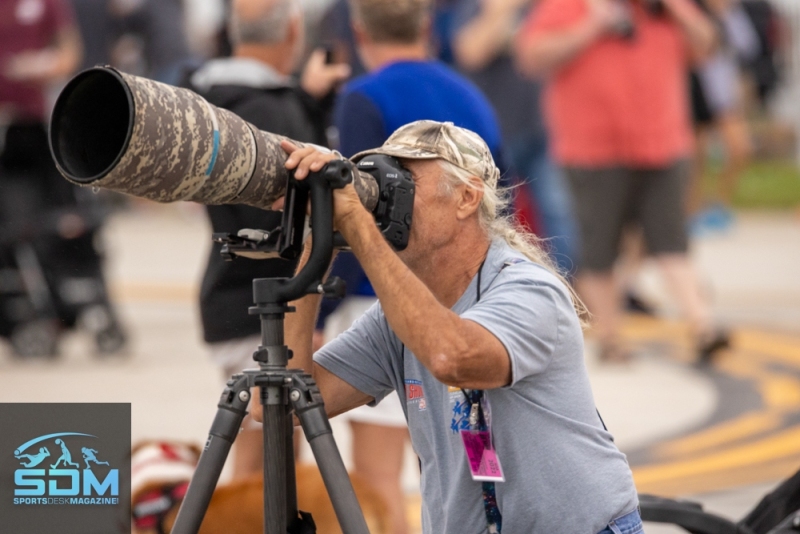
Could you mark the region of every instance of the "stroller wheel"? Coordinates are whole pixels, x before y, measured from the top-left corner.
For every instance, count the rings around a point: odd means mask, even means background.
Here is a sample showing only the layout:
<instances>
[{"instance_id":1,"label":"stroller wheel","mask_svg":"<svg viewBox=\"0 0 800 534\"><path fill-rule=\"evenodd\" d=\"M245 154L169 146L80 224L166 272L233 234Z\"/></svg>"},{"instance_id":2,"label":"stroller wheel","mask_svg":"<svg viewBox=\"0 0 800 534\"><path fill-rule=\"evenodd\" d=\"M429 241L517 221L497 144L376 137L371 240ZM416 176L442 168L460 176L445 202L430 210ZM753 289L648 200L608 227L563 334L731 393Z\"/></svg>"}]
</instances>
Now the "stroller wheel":
<instances>
[{"instance_id":1,"label":"stroller wheel","mask_svg":"<svg viewBox=\"0 0 800 534\"><path fill-rule=\"evenodd\" d=\"M116 319L112 310L107 302L87 306L81 313L79 317L79 324L90 333L93 335L97 352L100 355L110 355L120 353L127 343L127 337Z\"/></svg>"},{"instance_id":2,"label":"stroller wheel","mask_svg":"<svg viewBox=\"0 0 800 534\"><path fill-rule=\"evenodd\" d=\"M58 327L55 321L44 319L39 319L20 324L14 328L10 336L10 340L14 354L20 357L53 357L57 355L58 336L59 332Z\"/></svg>"},{"instance_id":3,"label":"stroller wheel","mask_svg":"<svg viewBox=\"0 0 800 534\"><path fill-rule=\"evenodd\" d=\"M127 339L123 331L115 324L95 333L95 343L99 354L106 355L118 354L123 350L126 345Z\"/></svg>"}]
</instances>

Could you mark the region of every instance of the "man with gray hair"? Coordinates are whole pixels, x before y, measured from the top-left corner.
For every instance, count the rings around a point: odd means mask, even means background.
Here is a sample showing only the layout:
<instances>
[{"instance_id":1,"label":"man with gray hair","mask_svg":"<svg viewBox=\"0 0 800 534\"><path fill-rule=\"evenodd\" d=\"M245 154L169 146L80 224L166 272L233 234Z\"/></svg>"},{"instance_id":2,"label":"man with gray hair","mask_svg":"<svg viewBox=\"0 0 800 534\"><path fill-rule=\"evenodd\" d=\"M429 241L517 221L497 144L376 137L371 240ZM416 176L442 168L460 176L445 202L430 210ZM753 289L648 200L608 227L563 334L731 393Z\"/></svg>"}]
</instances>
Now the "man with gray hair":
<instances>
[{"instance_id":1,"label":"man with gray hair","mask_svg":"<svg viewBox=\"0 0 800 534\"><path fill-rule=\"evenodd\" d=\"M334 224L348 242L372 283L379 301L348 330L311 356L312 335L319 296L307 296L293 303L298 312L286 318L286 342L293 351L295 364L313 374L331 416L364 404L380 402L392 389L400 396L421 467L424 534L501 533L642 533L631 469L597 414L584 362L580 303L551 263L536 237L523 231L503 215L505 203L496 183L500 174L480 136L447 122L419 121L399 128L381 147L354 155L355 161L371 153L396 157L411 173L416 184L412 227L406 250L394 252L350 185L334 192ZM289 155L285 165L301 180L337 156L283 142L282 146ZM255 419L262 418L260 403L251 405Z\"/></svg>"},{"instance_id":2,"label":"man with gray hair","mask_svg":"<svg viewBox=\"0 0 800 534\"><path fill-rule=\"evenodd\" d=\"M303 48L303 21L297 0L233 0L231 7L229 30L233 48L233 57L211 60L191 75L188 85L216 106L230 110L260 129L301 141L325 144L323 118L326 112L320 102L336 84L350 74L346 65L326 65L323 51L312 54L299 84L291 75L297 67ZM205 341L210 344L214 362L220 366L226 378L252 365L252 353L259 343L260 324L258 318L247 313L252 303L252 279L262 277L291 275L294 264L279 259L259 261L242 258L226 263L219 254L219 245L214 245L210 253L200 292L200 309ZM234 233L243 228L268 228L280 225L280 217L256 208L238 205L206 206L214 232ZM246 422L236 442L233 474L236 478L261 471L262 462L261 432Z\"/></svg>"}]
</instances>

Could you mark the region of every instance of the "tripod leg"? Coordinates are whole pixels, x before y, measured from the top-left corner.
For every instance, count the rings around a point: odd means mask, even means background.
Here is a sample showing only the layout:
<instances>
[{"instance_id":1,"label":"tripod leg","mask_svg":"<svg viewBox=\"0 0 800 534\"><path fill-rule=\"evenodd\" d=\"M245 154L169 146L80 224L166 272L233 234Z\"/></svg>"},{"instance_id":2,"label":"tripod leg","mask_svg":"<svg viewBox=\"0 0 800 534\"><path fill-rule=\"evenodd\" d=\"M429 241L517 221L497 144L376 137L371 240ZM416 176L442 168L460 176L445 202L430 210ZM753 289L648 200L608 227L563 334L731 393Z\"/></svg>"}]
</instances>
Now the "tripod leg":
<instances>
[{"instance_id":1,"label":"tripod leg","mask_svg":"<svg viewBox=\"0 0 800 534\"><path fill-rule=\"evenodd\" d=\"M203 451L172 530L172 534L196 534L199 530L226 459L246 413L250 397L247 376L235 375L229 382L221 397L216 415Z\"/></svg>"},{"instance_id":2,"label":"tripod leg","mask_svg":"<svg viewBox=\"0 0 800 534\"><path fill-rule=\"evenodd\" d=\"M287 511L290 522L298 516L297 493L296 484L295 461L294 438L294 423L290 411L284 420L286 425L286 447L287 469L287 488L286 492L287 498Z\"/></svg>"},{"instance_id":3,"label":"tripod leg","mask_svg":"<svg viewBox=\"0 0 800 534\"><path fill-rule=\"evenodd\" d=\"M309 375L294 375L290 397L315 458L334 508L337 518L344 534L369 534L367 525L347 472L333 436L329 421L325 412L321 396L315 383Z\"/></svg>"},{"instance_id":4,"label":"tripod leg","mask_svg":"<svg viewBox=\"0 0 800 534\"><path fill-rule=\"evenodd\" d=\"M289 416L287 403L271 403L271 399L276 395L285 398L286 391L282 385L262 387L264 454L264 533L269 534L285 534L290 520L297 516L297 510L290 511L288 508L290 500L296 503L296 499L289 499L288 495L294 492L295 488L289 488L289 472L294 470L293 456L289 457L287 442L293 437L288 432L288 426L286 421Z\"/></svg>"}]
</instances>

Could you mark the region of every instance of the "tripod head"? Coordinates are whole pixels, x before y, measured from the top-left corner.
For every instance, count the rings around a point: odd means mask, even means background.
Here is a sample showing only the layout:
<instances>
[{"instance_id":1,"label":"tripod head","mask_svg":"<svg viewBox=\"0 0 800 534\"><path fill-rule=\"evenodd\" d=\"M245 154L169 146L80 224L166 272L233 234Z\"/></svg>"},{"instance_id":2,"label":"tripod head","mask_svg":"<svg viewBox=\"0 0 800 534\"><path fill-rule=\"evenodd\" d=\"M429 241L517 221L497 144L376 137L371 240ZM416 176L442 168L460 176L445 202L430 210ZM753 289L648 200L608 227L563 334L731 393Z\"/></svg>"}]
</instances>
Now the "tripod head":
<instances>
[{"instance_id":1,"label":"tripod head","mask_svg":"<svg viewBox=\"0 0 800 534\"><path fill-rule=\"evenodd\" d=\"M333 189L340 189L352 182L353 164L345 160L334 160L325 165L319 172L311 173L305 180L299 181L290 175L288 181L281 228L277 230L278 234L276 244L281 257L291 259L298 257L302 251L304 233L306 204L311 201L311 226L312 246L308 261L293 278L254 279L254 300L257 305L249 310L251 314L269 313L270 304L279 306L308 294L325 292L322 279L330 263L333 253L334 240L333 223Z\"/></svg>"},{"instance_id":2,"label":"tripod head","mask_svg":"<svg viewBox=\"0 0 800 534\"><path fill-rule=\"evenodd\" d=\"M330 161L323 169L299 182L290 174L287 179L285 201L280 226L269 229L242 229L237 234L213 233L213 240L222 245L220 253L227 261L239 256L255 259L279 258L292 259L299 257L307 231L306 224L306 206L310 198L312 208L311 215L312 252L309 260L302 270L293 278L269 285L269 290L263 289L267 285L259 283L254 295L256 303L284 303L310 293L323 293L328 296L344 297L344 284L336 278L323 285L320 281L330 262L334 247L343 248L347 246L342 236L332 231L332 190L343 187L352 181L354 172L372 175L378 187L378 200L372 211L377 226L395 250L402 250L407 246L412 218L414 195L414 183L410 173L395 157L375 153L359 160L357 166L347 160Z\"/></svg>"}]
</instances>

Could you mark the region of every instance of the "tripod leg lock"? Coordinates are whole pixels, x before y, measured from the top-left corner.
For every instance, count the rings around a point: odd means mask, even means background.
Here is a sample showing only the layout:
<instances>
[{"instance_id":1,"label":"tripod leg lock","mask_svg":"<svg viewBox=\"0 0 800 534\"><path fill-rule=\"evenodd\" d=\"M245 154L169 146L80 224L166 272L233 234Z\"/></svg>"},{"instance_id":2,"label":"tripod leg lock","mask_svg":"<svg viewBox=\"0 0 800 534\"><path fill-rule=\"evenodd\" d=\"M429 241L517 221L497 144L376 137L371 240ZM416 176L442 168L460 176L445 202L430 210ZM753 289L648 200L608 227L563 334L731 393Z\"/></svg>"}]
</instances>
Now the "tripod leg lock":
<instances>
[{"instance_id":1,"label":"tripod leg lock","mask_svg":"<svg viewBox=\"0 0 800 534\"><path fill-rule=\"evenodd\" d=\"M218 404L219 409L211 427L209 434L233 442L239 430L242 420L247 413L250 398L249 379L243 375L234 375L227 383Z\"/></svg>"},{"instance_id":2,"label":"tripod leg lock","mask_svg":"<svg viewBox=\"0 0 800 534\"><path fill-rule=\"evenodd\" d=\"M315 438L325 434L331 434L332 430L324 408L323 400L316 383L310 375L304 374L300 375L296 374L292 378L290 397L293 407L300 421L307 440L311 441Z\"/></svg>"}]
</instances>

